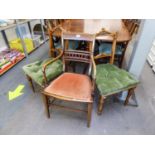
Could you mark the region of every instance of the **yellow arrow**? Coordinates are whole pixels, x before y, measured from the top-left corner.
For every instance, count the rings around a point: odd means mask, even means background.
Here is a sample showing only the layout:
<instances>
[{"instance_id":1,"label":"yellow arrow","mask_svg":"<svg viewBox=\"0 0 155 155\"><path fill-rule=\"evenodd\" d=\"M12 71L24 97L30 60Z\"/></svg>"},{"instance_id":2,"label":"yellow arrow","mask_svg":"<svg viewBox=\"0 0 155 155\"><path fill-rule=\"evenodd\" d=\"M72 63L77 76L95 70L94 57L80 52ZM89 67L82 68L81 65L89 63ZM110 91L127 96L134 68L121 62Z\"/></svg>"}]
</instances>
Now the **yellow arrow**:
<instances>
[{"instance_id":1,"label":"yellow arrow","mask_svg":"<svg viewBox=\"0 0 155 155\"><path fill-rule=\"evenodd\" d=\"M20 84L21 85L17 85L19 86L12 92L13 91L9 91L8 95L9 99L9 101L14 99L17 98L17 97L22 95L24 93L21 92L25 86Z\"/></svg>"}]
</instances>

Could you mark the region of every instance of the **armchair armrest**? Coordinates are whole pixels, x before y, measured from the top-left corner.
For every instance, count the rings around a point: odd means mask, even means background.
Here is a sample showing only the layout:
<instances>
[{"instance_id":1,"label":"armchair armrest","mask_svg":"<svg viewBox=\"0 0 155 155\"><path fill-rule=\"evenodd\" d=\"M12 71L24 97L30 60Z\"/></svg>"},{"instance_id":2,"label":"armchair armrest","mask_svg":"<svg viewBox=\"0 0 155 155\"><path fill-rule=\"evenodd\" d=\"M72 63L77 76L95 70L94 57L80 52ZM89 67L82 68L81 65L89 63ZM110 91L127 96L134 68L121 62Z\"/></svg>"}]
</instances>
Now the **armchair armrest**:
<instances>
[{"instance_id":1,"label":"armchair armrest","mask_svg":"<svg viewBox=\"0 0 155 155\"><path fill-rule=\"evenodd\" d=\"M95 81L96 75L96 64L94 59L95 59L93 55L91 55L91 59L93 68L93 75L92 77Z\"/></svg>"},{"instance_id":2,"label":"armchair armrest","mask_svg":"<svg viewBox=\"0 0 155 155\"><path fill-rule=\"evenodd\" d=\"M95 62L94 57L95 56L91 55L91 59L93 67L93 72L92 79L92 83L93 87L92 85L92 90L94 93L95 88L95 84L96 74L96 66ZM94 95L93 93L92 95Z\"/></svg>"},{"instance_id":3,"label":"armchair armrest","mask_svg":"<svg viewBox=\"0 0 155 155\"><path fill-rule=\"evenodd\" d=\"M54 62L60 58L62 57L63 53L64 52L60 49L54 49L59 52L58 56L56 57L44 64L42 68L43 76L45 83L46 85L48 83L46 75L46 69L48 65Z\"/></svg>"}]
</instances>

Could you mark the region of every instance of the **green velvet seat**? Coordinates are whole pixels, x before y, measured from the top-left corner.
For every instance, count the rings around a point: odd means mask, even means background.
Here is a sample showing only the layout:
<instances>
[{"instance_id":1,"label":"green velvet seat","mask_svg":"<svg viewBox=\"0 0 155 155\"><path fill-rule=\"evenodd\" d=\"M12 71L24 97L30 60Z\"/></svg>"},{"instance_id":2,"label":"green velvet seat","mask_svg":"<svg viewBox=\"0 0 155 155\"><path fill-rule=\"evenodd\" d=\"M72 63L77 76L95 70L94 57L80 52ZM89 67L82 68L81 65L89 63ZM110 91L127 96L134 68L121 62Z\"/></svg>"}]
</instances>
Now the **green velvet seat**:
<instances>
[{"instance_id":1,"label":"green velvet seat","mask_svg":"<svg viewBox=\"0 0 155 155\"><path fill-rule=\"evenodd\" d=\"M106 96L114 94L122 91L127 90L137 85L139 82L132 74L111 64L99 64L101 65L97 65L96 70L96 84L98 89L100 93L100 95Z\"/></svg>"},{"instance_id":2,"label":"green velvet seat","mask_svg":"<svg viewBox=\"0 0 155 155\"><path fill-rule=\"evenodd\" d=\"M43 77L42 66L50 60L53 58L49 58L43 61L36 61L27 65L23 66L23 69L26 75L27 75L38 84L41 86L44 86L44 81ZM62 73L63 69L62 61L60 60L58 60L48 65L46 71L46 75L48 83L50 81Z\"/></svg>"}]
</instances>

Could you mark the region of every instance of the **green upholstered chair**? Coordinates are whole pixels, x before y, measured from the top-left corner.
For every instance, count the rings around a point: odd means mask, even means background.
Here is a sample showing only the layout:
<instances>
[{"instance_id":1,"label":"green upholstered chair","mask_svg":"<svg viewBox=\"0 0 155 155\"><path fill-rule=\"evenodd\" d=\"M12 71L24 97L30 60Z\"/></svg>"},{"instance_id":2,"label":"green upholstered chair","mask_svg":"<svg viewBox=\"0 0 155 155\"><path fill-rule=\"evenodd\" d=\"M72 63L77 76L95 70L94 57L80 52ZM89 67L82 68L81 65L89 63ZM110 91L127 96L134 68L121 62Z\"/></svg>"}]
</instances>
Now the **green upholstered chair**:
<instances>
[{"instance_id":1,"label":"green upholstered chair","mask_svg":"<svg viewBox=\"0 0 155 155\"><path fill-rule=\"evenodd\" d=\"M56 26L53 30L49 30L48 28L50 44L50 53L54 53L53 55L51 54L51 58L49 58L45 60L39 60L24 66L23 65L23 69L26 75L31 87L32 87L33 91L34 91L33 81L43 88L45 86L52 80L58 76L62 73L63 67L61 59L61 57L63 53L60 47L57 46L57 47L54 46L53 37L53 33L54 35L57 31L61 35L62 30L60 26L57 27Z\"/></svg>"},{"instance_id":2,"label":"green upholstered chair","mask_svg":"<svg viewBox=\"0 0 155 155\"><path fill-rule=\"evenodd\" d=\"M98 114L101 114L103 110L103 105L105 98L111 95L124 91L128 91L128 94L125 101L124 105L127 105L128 103L129 98L132 94L134 90L139 82L132 74L123 69L121 69L114 65L112 61L109 62L111 63L104 64L100 64L96 65L94 62L94 68L97 68L93 71L95 71L96 79L96 85L99 92L100 97L98 107ZM103 35L109 35L113 37L111 52L109 50L108 52L109 56L112 52L113 54L111 59L114 60L115 52L116 48L116 34L111 33L103 29ZM95 56L94 57L95 62L98 59L104 59L104 53L102 58L101 56L103 55L99 54ZM102 49L105 49L106 51L107 46L106 46Z\"/></svg>"},{"instance_id":3,"label":"green upholstered chair","mask_svg":"<svg viewBox=\"0 0 155 155\"><path fill-rule=\"evenodd\" d=\"M40 60L34 62L27 65L23 66L23 70L26 75L29 82L30 82L30 86L31 86L33 91L35 91L34 88L33 84L32 80L33 81L43 88L52 80L56 78L58 76L63 72L63 68L62 61L60 59L62 55L62 51L60 49L56 50L59 51L59 55L55 58L49 58L42 61Z\"/></svg>"}]
</instances>

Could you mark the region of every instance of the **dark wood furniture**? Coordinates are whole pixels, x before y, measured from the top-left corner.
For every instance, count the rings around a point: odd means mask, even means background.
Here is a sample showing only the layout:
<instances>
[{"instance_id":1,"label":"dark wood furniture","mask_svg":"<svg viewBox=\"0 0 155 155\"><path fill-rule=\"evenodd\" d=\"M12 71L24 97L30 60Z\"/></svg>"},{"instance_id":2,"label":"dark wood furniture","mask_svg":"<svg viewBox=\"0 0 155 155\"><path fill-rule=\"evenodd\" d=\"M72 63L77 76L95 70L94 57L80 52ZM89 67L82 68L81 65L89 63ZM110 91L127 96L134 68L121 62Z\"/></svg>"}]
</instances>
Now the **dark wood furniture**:
<instances>
[{"instance_id":1,"label":"dark wood furniture","mask_svg":"<svg viewBox=\"0 0 155 155\"><path fill-rule=\"evenodd\" d=\"M125 42L130 40L131 39L130 32L129 34L128 30L122 21L123 20L116 20L118 19L113 20L99 19L69 19L71 20L67 20L62 24L62 28L67 32L73 33L76 34L80 33L87 34L94 34L94 35L99 32L102 28L104 28L109 31L112 32L117 32L117 42ZM95 40L100 40L105 39L111 41L112 41L111 37L108 37L100 36L95 38L97 39Z\"/></svg>"},{"instance_id":2,"label":"dark wood furniture","mask_svg":"<svg viewBox=\"0 0 155 155\"><path fill-rule=\"evenodd\" d=\"M56 107L71 110L76 112L80 112L82 111L87 113L87 126L89 127L90 125L93 100L93 96L92 96L94 89L94 81L93 83L94 76L90 76L92 75L92 73L93 55L94 45L94 35L82 34L77 34L79 35L68 33L63 33L62 39L63 53L63 65L64 73L56 79L52 81L50 85L44 89L43 94L45 106L46 114L49 119L50 115L49 109L51 105L51 107ZM79 74L75 73L67 72L67 68L68 62L80 62L85 63L89 65L88 74L88 75ZM56 99L73 102L87 104L87 110L82 110L69 107L65 107L61 105L55 104L53 102L50 102L50 98ZM89 43L89 47L88 51L81 50L77 50L69 49L68 46L68 42L71 40L85 41Z\"/></svg>"}]
</instances>

